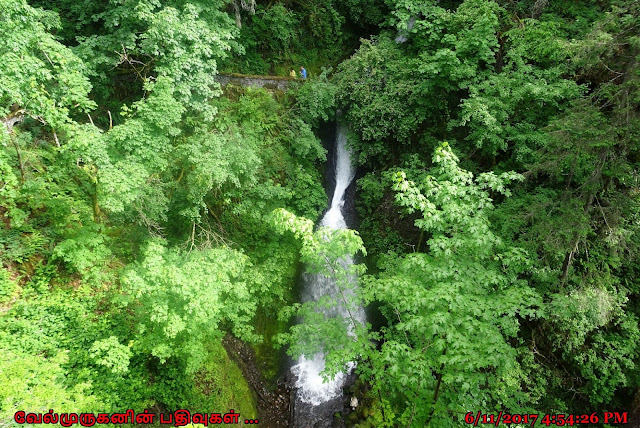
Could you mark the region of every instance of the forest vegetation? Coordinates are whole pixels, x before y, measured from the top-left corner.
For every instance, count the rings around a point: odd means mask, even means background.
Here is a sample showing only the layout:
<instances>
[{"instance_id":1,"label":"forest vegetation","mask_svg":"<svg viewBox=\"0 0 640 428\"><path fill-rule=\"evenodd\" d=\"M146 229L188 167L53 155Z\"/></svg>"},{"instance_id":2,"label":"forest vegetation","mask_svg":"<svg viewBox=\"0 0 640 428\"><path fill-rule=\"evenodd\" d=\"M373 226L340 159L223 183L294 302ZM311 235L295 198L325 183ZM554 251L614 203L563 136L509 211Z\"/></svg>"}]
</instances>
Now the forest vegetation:
<instances>
[{"instance_id":1,"label":"forest vegetation","mask_svg":"<svg viewBox=\"0 0 640 428\"><path fill-rule=\"evenodd\" d=\"M242 419L260 417L257 396L222 343L229 334L251 346L265 382L275 390L286 351L295 356L325 350L329 375L355 360L358 379L352 390L361 403L343 422L352 427L460 427L467 412L575 415L618 411L640 420L640 2L617 0L107 0L0 0L0 426L16 426L13 413L144 411L241 412ZM325 170L328 149L319 136L338 113L349 126L349 146L358 169L356 188L357 229L331 233L313 227L327 205ZM376 316L347 335L349 320L322 316L311 302L300 304L297 280L304 267L340 271L340 257L355 255L358 286L346 294L350 304L367 306ZM286 76L303 65L310 71L308 81L292 80L286 92L218 85L218 72Z\"/></svg>"}]
</instances>

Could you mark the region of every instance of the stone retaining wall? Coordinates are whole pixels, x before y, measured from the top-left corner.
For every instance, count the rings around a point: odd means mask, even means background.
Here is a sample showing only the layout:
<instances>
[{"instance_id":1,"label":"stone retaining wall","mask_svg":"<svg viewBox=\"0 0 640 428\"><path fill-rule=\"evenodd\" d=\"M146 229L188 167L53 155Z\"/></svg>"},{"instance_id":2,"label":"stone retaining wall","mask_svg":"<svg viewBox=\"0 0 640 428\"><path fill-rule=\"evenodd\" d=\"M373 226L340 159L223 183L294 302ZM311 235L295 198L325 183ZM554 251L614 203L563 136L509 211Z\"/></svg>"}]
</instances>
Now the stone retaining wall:
<instances>
[{"instance_id":1,"label":"stone retaining wall","mask_svg":"<svg viewBox=\"0 0 640 428\"><path fill-rule=\"evenodd\" d=\"M233 73L221 73L215 76L215 80L225 87L228 84L239 86L282 90L286 90L289 84L294 81L299 79L295 79L291 77L273 76L248 75Z\"/></svg>"}]
</instances>

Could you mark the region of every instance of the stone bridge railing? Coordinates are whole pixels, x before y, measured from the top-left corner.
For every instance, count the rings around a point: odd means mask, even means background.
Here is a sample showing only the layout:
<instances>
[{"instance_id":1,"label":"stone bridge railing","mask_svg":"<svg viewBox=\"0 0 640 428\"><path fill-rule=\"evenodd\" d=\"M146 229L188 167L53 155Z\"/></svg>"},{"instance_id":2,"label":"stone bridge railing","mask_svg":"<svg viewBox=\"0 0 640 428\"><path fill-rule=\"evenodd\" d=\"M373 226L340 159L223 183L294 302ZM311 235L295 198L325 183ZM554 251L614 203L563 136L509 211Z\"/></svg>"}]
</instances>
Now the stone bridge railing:
<instances>
[{"instance_id":1,"label":"stone bridge railing","mask_svg":"<svg viewBox=\"0 0 640 428\"><path fill-rule=\"evenodd\" d=\"M290 77L274 76L249 75L234 73L221 73L215 76L215 80L225 87L228 84L239 86L281 90L285 91L290 83L297 80L300 81L300 79Z\"/></svg>"}]
</instances>

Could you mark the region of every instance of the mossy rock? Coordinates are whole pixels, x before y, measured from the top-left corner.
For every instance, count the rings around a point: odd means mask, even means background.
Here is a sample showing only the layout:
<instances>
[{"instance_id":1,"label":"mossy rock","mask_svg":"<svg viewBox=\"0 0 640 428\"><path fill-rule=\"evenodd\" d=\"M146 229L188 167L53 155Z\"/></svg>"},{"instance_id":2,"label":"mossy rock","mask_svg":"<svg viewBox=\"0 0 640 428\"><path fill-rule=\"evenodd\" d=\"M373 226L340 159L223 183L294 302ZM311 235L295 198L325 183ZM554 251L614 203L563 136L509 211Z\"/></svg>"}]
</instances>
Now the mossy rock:
<instances>
[{"instance_id":1,"label":"mossy rock","mask_svg":"<svg viewBox=\"0 0 640 428\"><path fill-rule=\"evenodd\" d=\"M195 389L194 394L188 407L196 412L209 413L226 413L232 409L241 415L241 419L257 419L257 412L255 399L249 386L238 367L229 357L221 343L208 346L208 356L202 368L196 372L194 379Z\"/></svg>"},{"instance_id":2,"label":"mossy rock","mask_svg":"<svg viewBox=\"0 0 640 428\"><path fill-rule=\"evenodd\" d=\"M258 367L264 379L269 383L272 388L275 388L276 380L281 368L285 355L282 349L277 349L275 345L275 337L279 334L285 332L288 326L288 322L282 320L277 317L277 314L270 310L264 308L257 311L256 316L256 332L265 339L260 343L253 345L254 350Z\"/></svg>"}]
</instances>

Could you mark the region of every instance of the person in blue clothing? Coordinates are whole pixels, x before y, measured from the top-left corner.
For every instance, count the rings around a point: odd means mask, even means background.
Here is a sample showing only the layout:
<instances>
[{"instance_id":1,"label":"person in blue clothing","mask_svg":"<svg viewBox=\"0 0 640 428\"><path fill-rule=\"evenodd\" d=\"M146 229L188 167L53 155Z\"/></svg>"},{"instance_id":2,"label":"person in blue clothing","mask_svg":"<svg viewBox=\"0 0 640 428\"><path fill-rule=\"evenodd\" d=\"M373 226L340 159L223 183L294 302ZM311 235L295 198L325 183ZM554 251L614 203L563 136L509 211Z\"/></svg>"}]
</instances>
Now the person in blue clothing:
<instances>
[{"instance_id":1,"label":"person in blue clothing","mask_svg":"<svg viewBox=\"0 0 640 428\"><path fill-rule=\"evenodd\" d=\"M302 66L300 68L300 74L302 79L306 79L307 77L307 73L306 69Z\"/></svg>"}]
</instances>

